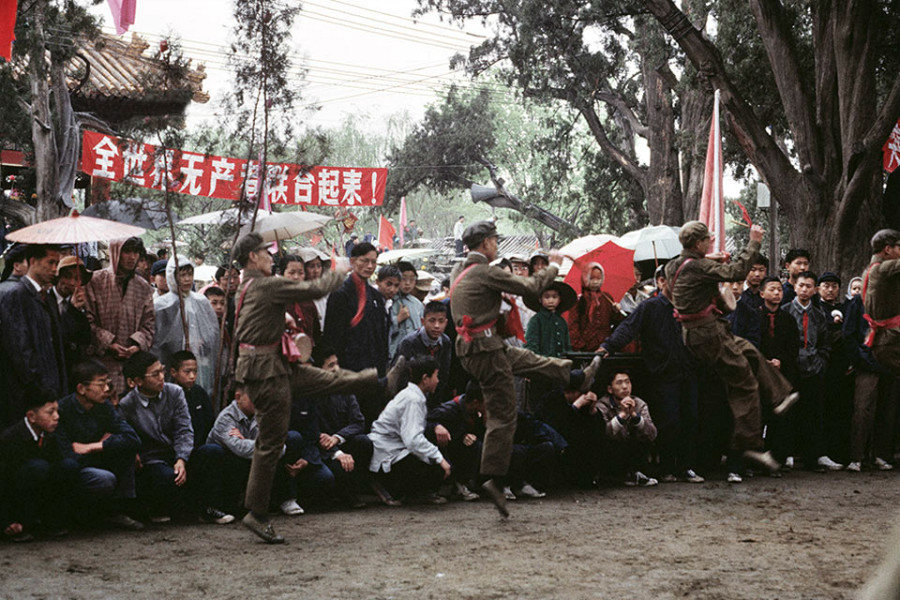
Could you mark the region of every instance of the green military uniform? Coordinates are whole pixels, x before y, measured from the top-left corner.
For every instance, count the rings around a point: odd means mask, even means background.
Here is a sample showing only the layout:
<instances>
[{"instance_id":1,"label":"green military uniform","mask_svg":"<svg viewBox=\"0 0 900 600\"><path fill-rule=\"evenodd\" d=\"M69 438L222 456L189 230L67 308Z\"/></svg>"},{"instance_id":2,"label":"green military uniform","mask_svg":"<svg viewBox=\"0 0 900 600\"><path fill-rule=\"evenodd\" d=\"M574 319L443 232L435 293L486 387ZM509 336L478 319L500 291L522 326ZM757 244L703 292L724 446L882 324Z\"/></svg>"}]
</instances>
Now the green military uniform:
<instances>
[{"instance_id":1,"label":"green military uniform","mask_svg":"<svg viewBox=\"0 0 900 600\"><path fill-rule=\"evenodd\" d=\"M864 300L865 312L875 323L871 347L873 354L880 364L890 371L893 375L900 376L900 272L900 259L885 260L875 254L872 258L864 279Z\"/></svg>"},{"instance_id":2,"label":"green military uniform","mask_svg":"<svg viewBox=\"0 0 900 600\"><path fill-rule=\"evenodd\" d=\"M496 322L500 312L502 293L537 296L553 281L557 273L557 267L553 264L531 277L515 276L503 269L490 266L487 256L477 252L470 252L466 260L450 278L455 284L451 292L451 309L457 330L456 350L463 366L481 385L484 394L486 432L483 445L481 473L489 477L506 475L509 465L517 417L514 375L540 375L556 381L568 382L572 364L570 360L542 357L522 348L509 347L497 331Z\"/></svg>"},{"instance_id":3,"label":"green military uniform","mask_svg":"<svg viewBox=\"0 0 900 600\"><path fill-rule=\"evenodd\" d=\"M671 288L672 302L681 320L685 344L701 363L715 367L727 386L727 397L734 421L732 444L735 450L758 450L763 448L761 408L761 401L774 408L791 392L791 385L780 372L769 364L756 347L746 340L732 334L728 323L717 310L711 310L710 306L719 294L719 282L743 281L759 255L760 242L751 241L729 265L709 259L692 249L693 244L683 242L685 248L681 254L666 265L666 276ZM689 258L690 262L681 268Z\"/></svg>"},{"instance_id":4,"label":"green military uniform","mask_svg":"<svg viewBox=\"0 0 900 600\"><path fill-rule=\"evenodd\" d=\"M359 373L347 371L331 372L305 365L291 365L281 353L281 340L285 327L284 315L288 304L320 298L337 289L345 279L334 271L327 271L318 280L295 282L287 278L266 276L263 272L244 269L240 305L235 336L240 345L235 372L235 381L246 384L247 392L255 406L259 433L255 445L245 499L246 508L263 516L269 511L270 494L276 469L287 435L290 416L292 390L308 395L360 392L378 385L376 369L368 369ZM249 280L253 280L243 292Z\"/></svg>"}]
</instances>

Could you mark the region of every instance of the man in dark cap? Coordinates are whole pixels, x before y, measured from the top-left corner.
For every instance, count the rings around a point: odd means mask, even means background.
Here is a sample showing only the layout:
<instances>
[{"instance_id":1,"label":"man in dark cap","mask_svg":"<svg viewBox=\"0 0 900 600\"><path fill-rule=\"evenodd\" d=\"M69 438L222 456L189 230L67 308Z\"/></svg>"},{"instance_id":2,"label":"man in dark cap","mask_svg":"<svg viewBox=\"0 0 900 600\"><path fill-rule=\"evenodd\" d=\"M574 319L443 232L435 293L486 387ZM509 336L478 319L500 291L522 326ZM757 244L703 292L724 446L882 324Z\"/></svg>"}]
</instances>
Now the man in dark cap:
<instances>
[{"instance_id":1,"label":"man in dark cap","mask_svg":"<svg viewBox=\"0 0 900 600\"><path fill-rule=\"evenodd\" d=\"M496 259L498 250L498 232L493 222L481 221L469 226L463 234L463 241L470 251L464 263L457 268L452 276L451 297L452 312L457 332L456 349L463 366L481 385L484 394L486 431L481 462L481 474L489 479L482 486L503 517L508 516L505 497L501 491L509 468L517 419L514 375L539 375L587 392L600 365L600 360L597 356L584 371L571 371L573 361L539 356L527 350L508 346L496 329L503 292L537 297L556 277L563 256L557 251L551 251L549 267L530 277L516 276L504 269L489 264Z\"/></svg>"},{"instance_id":2,"label":"man in dark cap","mask_svg":"<svg viewBox=\"0 0 900 600\"><path fill-rule=\"evenodd\" d=\"M871 241L873 255L864 276L862 296L865 308L865 318L871 329L865 343L869 346L878 362L894 376L900 376L900 231L889 229L882 229L875 234Z\"/></svg>"},{"instance_id":3,"label":"man in dark cap","mask_svg":"<svg viewBox=\"0 0 900 600\"><path fill-rule=\"evenodd\" d=\"M337 393L353 393L378 386L376 370L371 369L358 373L339 370L332 372L305 365L291 363L282 353L282 341L286 304L319 298L337 289L348 269L342 264L313 281L296 281L283 277L272 277L273 259L259 233L252 232L241 237L235 245L232 254L235 263L243 269L243 281L237 297L235 338L239 348L234 381L244 384L255 405L259 434L256 440L244 505L250 510L243 520L244 525L268 543L283 543L285 539L276 533L268 517L269 502L274 476L287 435L291 409L291 389L296 389L307 395L325 395Z\"/></svg>"},{"instance_id":4,"label":"man in dark cap","mask_svg":"<svg viewBox=\"0 0 900 600\"><path fill-rule=\"evenodd\" d=\"M725 253L708 254L713 236L704 223L692 220L683 226L679 238L684 249L679 256L667 263L665 272L677 318L681 323L684 333L685 344L702 365L715 366L727 387L727 399L733 415L734 427L732 438L733 449L743 451L743 456L775 472L781 467L769 451L763 452L761 399L771 406L776 415L784 414L797 400L797 393L791 393L791 384L760 354L758 349L745 339L733 335L717 304L720 282L743 281L758 256L764 231L757 224L751 227L749 244L730 265L725 263L729 256Z\"/></svg>"},{"instance_id":5,"label":"man in dark cap","mask_svg":"<svg viewBox=\"0 0 900 600\"><path fill-rule=\"evenodd\" d=\"M165 295L169 291L168 284L166 277L166 271L168 260L159 260L154 262L151 268L151 277L150 281L155 287L154 299L156 297Z\"/></svg>"}]
</instances>

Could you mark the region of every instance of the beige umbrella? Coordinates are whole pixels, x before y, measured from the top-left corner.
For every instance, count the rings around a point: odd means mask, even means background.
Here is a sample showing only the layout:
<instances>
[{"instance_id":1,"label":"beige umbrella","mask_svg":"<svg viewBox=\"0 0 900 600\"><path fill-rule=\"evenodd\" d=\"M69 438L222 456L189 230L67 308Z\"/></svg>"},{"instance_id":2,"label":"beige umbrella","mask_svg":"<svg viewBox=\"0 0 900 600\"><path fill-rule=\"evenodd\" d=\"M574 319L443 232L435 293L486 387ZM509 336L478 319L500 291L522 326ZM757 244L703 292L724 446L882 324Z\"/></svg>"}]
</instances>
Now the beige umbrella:
<instances>
[{"instance_id":1,"label":"beige umbrella","mask_svg":"<svg viewBox=\"0 0 900 600\"><path fill-rule=\"evenodd\" d=\"M142 235L146 231L142 228L100 218L82 216L75 210L70 216L44 221L15 231L7 234L6 238L11 241L30 244L73 244L89 242L121 239Z\"/></svg>"}]
</instances>

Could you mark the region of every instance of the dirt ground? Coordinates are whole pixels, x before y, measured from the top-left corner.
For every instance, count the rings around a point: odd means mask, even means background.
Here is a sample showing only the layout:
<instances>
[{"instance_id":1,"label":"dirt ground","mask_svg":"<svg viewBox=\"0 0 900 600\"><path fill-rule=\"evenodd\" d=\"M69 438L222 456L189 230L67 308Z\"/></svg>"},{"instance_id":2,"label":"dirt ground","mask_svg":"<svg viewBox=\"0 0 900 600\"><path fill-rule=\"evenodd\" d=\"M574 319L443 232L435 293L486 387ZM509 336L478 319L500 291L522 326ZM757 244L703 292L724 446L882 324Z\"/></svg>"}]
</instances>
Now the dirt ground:
<instances>
[{"instance_id":1,"label":"dirt ground","mask_svg":"<svg viewBox=\"0 0 900 600\"><path fill-rule=\"evenodd\" d=\"M238 525L159 525L141 534L118 532L74 532L67 540L0 545L0 599L197 598L310 598L315 599L498 598L765 599L850 599L878 562L881 550L900 512L899 473L792 473L782 479L755 478L735 486L719 480L697 485L667 483L651 489L619 488L558 492L545 499L512 503L512 518L503 522L486 502L392 508L377 506L355 511L309 513L295 518L277 517L277 528L289 539L286 546L265 546Z\"/></svg>"}]
</instances>

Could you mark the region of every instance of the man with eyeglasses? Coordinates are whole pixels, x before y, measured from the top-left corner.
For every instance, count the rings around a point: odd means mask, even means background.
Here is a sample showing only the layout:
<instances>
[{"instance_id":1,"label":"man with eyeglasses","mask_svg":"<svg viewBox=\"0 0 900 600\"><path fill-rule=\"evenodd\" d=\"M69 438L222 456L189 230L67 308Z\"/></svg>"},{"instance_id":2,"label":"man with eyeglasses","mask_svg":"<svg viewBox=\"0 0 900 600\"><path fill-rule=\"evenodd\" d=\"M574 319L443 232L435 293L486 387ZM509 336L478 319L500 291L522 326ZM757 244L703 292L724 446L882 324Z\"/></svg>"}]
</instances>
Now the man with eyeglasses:
<instances>
[{"instance_id":1,"label":"man with eyeglasses","mask_svg":"<svg viewBox=\"0 0 900 600\"><path fill-rule=\"evenodd\" d=\"M131 509L129 505L135 497L135 457L142 443L136 432L114 408L110 402L112 388L109 373L105 365L96 360L88 360L75 365L71 372L75 392L61 399L59 403L60 422L57 433L64 456L75 460L80 466L79 476L80 490L87 496L85 506L98 516L103 517L108 526L129 530L143 530L143 525L126 514Z\"/></svg>"},{"instance_id":2,"label":"man with eyeglasses","mask_svg":"<svg viewBox=\"0 0 900 600\"><path fill-rule=\"evenodd\" d=\"M882 229L875 234L871 241L873 255L864 276L862 295L865 308L865 318L870 327L870 333L866 340L865 344L870 347L877 361L894 376L900 376L900 231L889 229Z\"/></svg>"}]
</instances>

